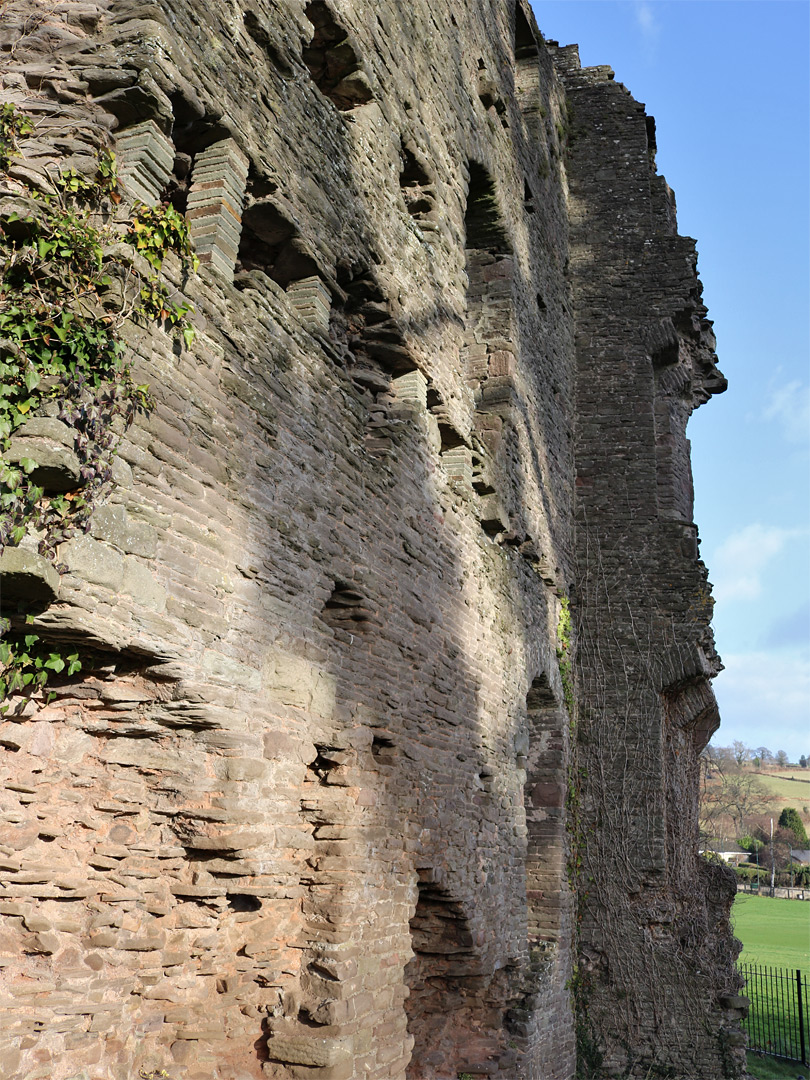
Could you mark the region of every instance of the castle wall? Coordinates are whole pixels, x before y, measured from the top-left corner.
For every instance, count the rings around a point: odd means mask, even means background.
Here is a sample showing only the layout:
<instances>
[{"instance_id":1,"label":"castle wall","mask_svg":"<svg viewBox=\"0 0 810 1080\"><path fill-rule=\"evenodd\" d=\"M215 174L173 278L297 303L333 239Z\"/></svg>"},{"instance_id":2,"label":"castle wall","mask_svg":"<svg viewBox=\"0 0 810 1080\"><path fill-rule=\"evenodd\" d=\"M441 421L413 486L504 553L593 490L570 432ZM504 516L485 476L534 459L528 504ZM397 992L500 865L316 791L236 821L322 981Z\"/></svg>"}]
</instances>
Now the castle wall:
<instances>
[{"instance_id":1,"label":"castle wall","mask_svg":"<svg viewBox=\"0 0 810 1080\"><path fill-rule=\"evenodd\" d=\"M2 10L3 96L36 120L0 188L0 218L63 166L92 174L98 147L117 150L125 219L132 201L170 195L186 213L202 266L189 277L171 255L164 264L176 299L193 304L191 345L135 320L126 331L135 382L148 383L155 403L125 433L89 530L58 547L59 578L35 561L35 536L3 554L3 607L21 627L35 569L43 575L33 629L47 642L84 651L81 673L52 683L54 698L17 702L2 721L3 1060L9 1080L170 1076L175 1080L500 1077L569 1080L576 1066L570 983L578 946L589 972L587 1018L608 1070L624 1069L621 1042L631 1030L643 1062L678 1028L668 1062L685 1077L722 1075L717 1018L699 1046L692 1033L734 983L728 968L725 883L712 880L709 902L694 891L694 755L713 722L708 601L691 523L686 416L714 384L692 253L651 170L642 111L622 90L545 48L527 10L500 2L435 9L424 3L254 3L11 0ZM706 986L679 998L674 987L708 940L716 952ZM579 649L574 712L560 632L570 594ZM638 1023L613 1028L606 1003L620 990ZM688 925L684 967L676 970L673 924ZM610 122L621 145L612 158L594 133ZM668 1010L687 1001L680 1028Z\"/></svg>"},{"instance_id":2,"label":"castle wall","mask_svg":"<svg viewBox=\"0 0 810 1080\"><path fill-rule=\"evenodd\" d=\"M727 386L716 366L713 336L696 275L694 241L676 235L673 194L654 172L655 125L607 68L580 70L574 48L558 53L570 104L572 143L568 161L572 283L577 331L577 565L574 609L578 643L577 822L581 853L578 994L581 1015L580 1068L585 1076L648 1076L650 1069L698 1078L734 1075L741 1066L738 985L726 924L736 885L728 871L697 859L698 756L720 721L709 680L720 669L709 624L712 607L706 568L699 558L685 426L691 411Z\"/></svg>"},{"instance_id":3,"label":"castle wall","mask_svg":"<svg viewBox=\"0 0 810 1080\"><path fill-rule=\"evenodd\" d=\"M132 333L138 381L149 381L156 405L122 440L116 485L87 535L63 544L60 596L36 621L41 634L99 647L105 663L3 725L12 786L5 796L11 846L2 901L12 959L5 969L12 1077L73 1075L83 1069L114 1078L165 1069L173 1077L440 1077L481 1068L491 1075L571 1075L574 1043L567 994L573 909L564 876L565 726L559 728L550 785L528 787L533 803L527 826L528 691L541 676L560 705L555 630L571 562L571 331L566 309L564 196L558 163L541 179L538 166L562 98L547 55L533 51L547 117L527 124L513 99L510 13L499 5L440 34L425 11L358 5L337 28L326 5L287 5L283 13L194 4L166 7L63 5L17 42L5 88L22 108L37 111L39 143L54 145L77 120L122 148L124 186L154 198L168 151L176 187L189 181L188 217L204 263L195 279L177 283L195 307L196 342L181 350L160 330ZM548 886L534 890L529 940L525 870L528 843L552 860ZM31 12L24 4L3 30L11 41ZM11 179L37 166L29 144ZM527 176L536 210L523 213ZM77 134L73 158L93 149ZM544 804L557 807L549 835ZM48 84L31 72L51 64Z\"/></svg>"}]
</instances>

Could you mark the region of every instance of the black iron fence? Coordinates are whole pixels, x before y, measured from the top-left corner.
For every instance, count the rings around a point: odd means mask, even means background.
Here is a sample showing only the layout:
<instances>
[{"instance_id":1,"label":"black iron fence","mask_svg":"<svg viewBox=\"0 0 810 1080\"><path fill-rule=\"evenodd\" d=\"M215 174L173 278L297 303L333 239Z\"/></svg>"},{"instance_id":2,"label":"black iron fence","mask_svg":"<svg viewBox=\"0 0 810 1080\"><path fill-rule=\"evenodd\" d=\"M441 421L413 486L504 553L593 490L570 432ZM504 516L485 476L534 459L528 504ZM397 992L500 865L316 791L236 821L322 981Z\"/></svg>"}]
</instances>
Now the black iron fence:
<instances>
[{"instance_id":1,"label":"black iron fence","mask_svg":"<svg viewBox=\"0 0 810 1080\"><path fill-rule=\"evenodd\" d=\"M810 1000L807 975L798 969L788 969L747 964L740 964L739 969L746 982L744 992L751 1002L750 1009L744 1024L748 1034L749 1049L760 1051L773 1056L798 1061L807 1066L810 1047L810 1025L808 1015Z\"/></svg>"}]
</instances>

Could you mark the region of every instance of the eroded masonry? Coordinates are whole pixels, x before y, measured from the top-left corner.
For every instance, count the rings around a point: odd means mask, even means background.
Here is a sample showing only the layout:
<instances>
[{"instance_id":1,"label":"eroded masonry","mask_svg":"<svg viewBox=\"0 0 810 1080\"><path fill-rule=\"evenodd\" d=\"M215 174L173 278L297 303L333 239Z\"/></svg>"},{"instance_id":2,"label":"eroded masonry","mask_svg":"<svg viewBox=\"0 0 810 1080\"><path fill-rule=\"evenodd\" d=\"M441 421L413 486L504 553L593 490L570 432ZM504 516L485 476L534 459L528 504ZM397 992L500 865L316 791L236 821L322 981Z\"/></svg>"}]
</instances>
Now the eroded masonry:
<instances>
[{"instance_id":1,"label":"eroded masonry","mask_svg":"<svg viewBox=\"0 0 810 1080\"><path fill-rule=\"evenodd\" d=\"M695 1080L743 1075L741 1009L728 916L734 884L697 856L697 755L717 725L710 593L696 543L686 422L693 409L724 388L697 276L694 241L677 235L673 195L654 167L654 122L607 68L580 69L576 48L544 41L524 0L327 0L7 0L0 8L4 132L0 252L10 275L29 265L29 327L0 341L12 366L40 332L48 357L83 326L119 328L134 380L151 394L129 428L92 379L46 378L4 442L6 463L34 478L42 494L13 502L19 521L0 559L7 640L70 661L40 692L16 691L1 724L2 1075L8 1080L217 1080L420 1080L667 1076ZM40 297L57 258L76 261L77 236L52 255L48 222L73 210L104 237L97 266L54 315ZM167 201L186 218L200 266L169 251L158 270L136 247L132 215ZM194 335L171 332L186 303ZM91 189L100 199L89 218L78 208Z\"/></svg>"}]
</instances>

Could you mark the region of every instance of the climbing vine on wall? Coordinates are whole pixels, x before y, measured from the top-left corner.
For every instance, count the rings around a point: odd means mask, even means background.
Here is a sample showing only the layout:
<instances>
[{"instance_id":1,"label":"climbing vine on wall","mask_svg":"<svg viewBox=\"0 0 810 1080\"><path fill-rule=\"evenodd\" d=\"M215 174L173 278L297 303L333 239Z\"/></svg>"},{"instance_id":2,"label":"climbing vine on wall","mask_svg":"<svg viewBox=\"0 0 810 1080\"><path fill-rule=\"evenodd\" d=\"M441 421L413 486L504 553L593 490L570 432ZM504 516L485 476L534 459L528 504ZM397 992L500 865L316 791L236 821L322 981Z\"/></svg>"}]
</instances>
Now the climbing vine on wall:
<instances>
[{"instance_id":1,"label":"climbing vine on wall","mask_svg":"<svg viewBox=\"0 0 810 1080\"><path fill-rule=\"evenodd\" d=\"M53 173L48 191L6 182L0 218L0 448L6 456L13 434L47 402L55 402L56 416L73 430L75 451L81 466L81 483L72 491L50 495L31 479L37 463L26 456L0 464L0 547L19 544L27 534L35 535L40 553L54 559L56 546L77 531L88 528L93 505L111 477L112 458L121 432L151 403L147 386L134 383L128 362L123 334L127 322L157 323L173 331L189 346L194 332L187 319L191 306L174 300L160 272L166 254L175 251L186 274L198 269L185 220L171 206L151 207L137 204L123 228L111 218L120 198L114 154L103 149L97 158L95 175L86 176L71 168ZM33 131L32 120L9 103L0 105L0 173L7 175L22 139Z\"/></svg>"},{"instance_id":2,"label":"climbing vine on wall","mask_svg":"<svg viewBox=\"0 0 810 1080\"><path fill-rule=\"evenodd\" d=\"M5 102L0 105L0 169L5 172L11 160L18 152L18 139L31 133L33 129L33 124L29 117L19 112L13 103Z\"/></svg>"},{"instance_id":3,"label":"climbing vine on wall","mask_svg":"<svg viewBox=\"0 0 810 1080\"><path fill-rule=\"evenodd\" d=\"M574 710L573 673L571 650L572 642L572 629L570 603L567 597L562 597L557 629L557 656L559 671L562 683L564 698L569 717L573 720Z\"/></svg>"},{"instance_id":4,"label":"climbing vine on wall","mask_svg":"<svg viewBox=\"0 0 810 1080\"><path fill-rule=\"evenodd\" d=\"M17 545L32 535L40 553L54 561L58 543L89 527L93 506L111 479L112 459L123 431L151 404L148 386L135 383L128 362L124 332L128 323L161 324L189 346L194 332L188 321L191 306L175 300L161 273L166 254L175 251L186 274L196 271L198 264L184 218L170 206L149 207L138 203L124 224L112 217L121 201L114 153L101 150L93 176L69 168L57 171L39 188L8 175L24 139L34 131L33 120L9 102L0 104L0 451L0 548ZM50 678L74 676L83 666L78 651L64 652L26 627L20 631L6 618L0 619L0 702L44 691ZM55 493L35 483L37 460L10 453L13 438L33 415L49 406L50 416L68 426L81 473L74 489ZM0 715L10 707L0 704Z\"/></svg>"},{"instance_id":5,"label":"climbing vine on wall","mask_svg":"<svg viewBox=\"0 0 810 1080\"><path fill-rule=\"evenodd\" d=\"M42 641L39 635L32 632L9 633L9 620L3 620L0 629L3 634L0 644L0 703L0 717L10 709L7 699L13 695L28 695L44 689L49 679L54 675L72 676L81 669L82 664L77 651L65 654ZM34 620L30 615L26 621L29 626Z\"/></svg>"}]
</instances>

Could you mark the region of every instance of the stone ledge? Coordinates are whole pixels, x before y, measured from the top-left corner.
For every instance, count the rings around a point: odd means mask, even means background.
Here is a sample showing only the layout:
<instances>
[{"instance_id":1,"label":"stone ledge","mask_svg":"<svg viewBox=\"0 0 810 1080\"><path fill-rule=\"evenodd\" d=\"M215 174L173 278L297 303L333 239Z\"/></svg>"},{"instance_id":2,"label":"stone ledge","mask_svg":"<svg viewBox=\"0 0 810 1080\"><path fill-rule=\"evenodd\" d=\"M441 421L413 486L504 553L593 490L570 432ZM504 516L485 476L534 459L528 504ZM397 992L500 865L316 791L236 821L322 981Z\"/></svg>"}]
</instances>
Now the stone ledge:
<instances>
[{"instance_id":1,"label":"stone ledge","mask_svg":"<svg viewBox=\"0 0 810 1080\"><path fill-rule=\"evenodd\" d=\"M17 547L6 547L0 556L0 607L6 611L12 606L21 604L25 607L51 603L59 595L60 579L55 568L48 560L36 553Z\"/></svg>"}]
</instances>

